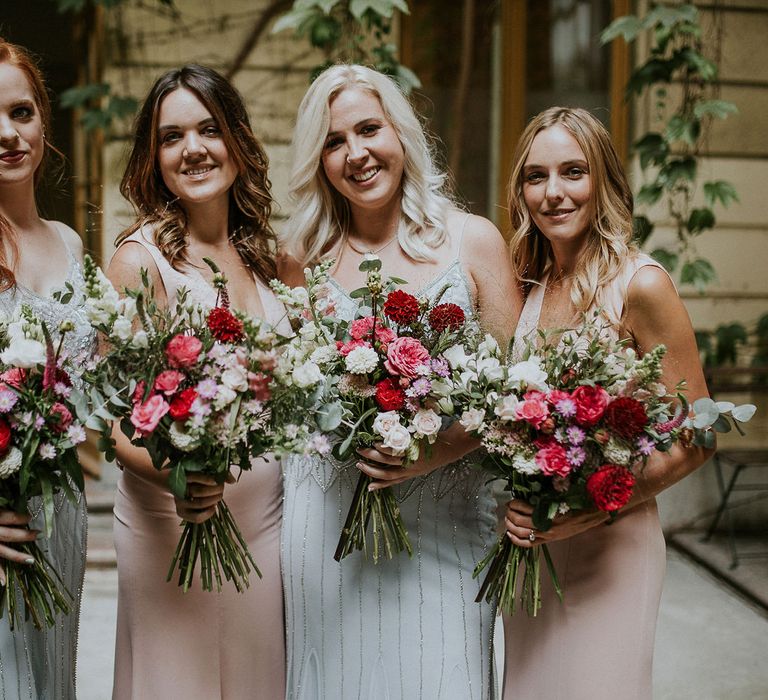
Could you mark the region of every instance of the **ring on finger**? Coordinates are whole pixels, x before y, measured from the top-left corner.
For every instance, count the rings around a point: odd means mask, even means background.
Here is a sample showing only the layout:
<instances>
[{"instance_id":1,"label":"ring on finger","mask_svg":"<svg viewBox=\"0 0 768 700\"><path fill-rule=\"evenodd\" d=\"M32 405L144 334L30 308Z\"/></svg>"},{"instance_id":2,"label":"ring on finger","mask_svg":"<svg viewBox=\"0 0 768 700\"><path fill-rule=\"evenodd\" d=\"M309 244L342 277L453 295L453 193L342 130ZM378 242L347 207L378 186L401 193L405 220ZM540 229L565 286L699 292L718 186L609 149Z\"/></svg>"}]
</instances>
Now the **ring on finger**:
<instances>
[{"instance_id":1,"label":"ring on finger","mask_svg":"<svg viewBox=\"0 0 768 700\"><path fill-rule=\"evenodd\" d=\"M536 534L534 530L532 528L528 536L528 540L533 543L536 539Z\"/></svg>"}]
</instances>

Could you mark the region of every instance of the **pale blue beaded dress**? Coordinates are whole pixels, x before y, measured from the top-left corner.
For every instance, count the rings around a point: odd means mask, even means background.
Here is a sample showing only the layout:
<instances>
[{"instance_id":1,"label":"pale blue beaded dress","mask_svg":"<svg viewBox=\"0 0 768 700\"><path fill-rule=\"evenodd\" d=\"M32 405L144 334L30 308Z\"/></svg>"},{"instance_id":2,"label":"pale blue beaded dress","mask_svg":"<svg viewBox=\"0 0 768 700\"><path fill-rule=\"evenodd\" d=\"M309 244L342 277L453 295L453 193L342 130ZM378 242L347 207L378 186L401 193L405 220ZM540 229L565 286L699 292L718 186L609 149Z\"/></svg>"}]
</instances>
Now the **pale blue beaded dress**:
<instances>
[{"instance_id":1,"label":"pale blue beaded dress","mask_svg":"<svg viewBox=\"0 0 768 700\"><path fill-rule=\"evenodd\" d=\"M495 540L495 502L485 476L468 458L394 487L413 548L412 559L404 553L375 564L356 551L338 563L332 557L360 473L355 466L315 456L290 458L284 462L284 508L282 538L282 557L287 636L287 699L294 700L489 700L495 696L492 645L495 609L474 602L480 583L472 578L473 567ZM445 284L451 286L440 301L457 303L469 316L473 311L468 281L458 259L418 294L433 298ZM354 315L355 301L336 285L338 316L349 319Z\"/></svg>"},{"instance_id":2,"label":"pale blue beaded dress","mask_svg":"<svg viewBox=\"0 0 768 700\"><path fill-rule=\"evenodd\" d=\"M71 700L75 698L76 656L81 594L85 565L86 541L86 507L84 497L80 496L76 506L71 504L62 493L55 497L55 514L52 536L36 541L73 595L69 616L59 615L54 626L36 630L31 621L18 625L11 632L6 613L0 621L0 700ZM63 320L71 320L76 328L65 336L64 347L75 367L80 366L94 351L94 336L84 311L82 290L84 285L81 266L65 243L67 258L64 262L68 267L67 281L75 292L65 305L47 297L42 297L20 285L0 293L0 311L10 316L19 305L26 305L52 329L56 329ZM43 529L42 507L38 498L31 502L33 517L30 526L36 529Z\"/></svg>"}]
</instances>

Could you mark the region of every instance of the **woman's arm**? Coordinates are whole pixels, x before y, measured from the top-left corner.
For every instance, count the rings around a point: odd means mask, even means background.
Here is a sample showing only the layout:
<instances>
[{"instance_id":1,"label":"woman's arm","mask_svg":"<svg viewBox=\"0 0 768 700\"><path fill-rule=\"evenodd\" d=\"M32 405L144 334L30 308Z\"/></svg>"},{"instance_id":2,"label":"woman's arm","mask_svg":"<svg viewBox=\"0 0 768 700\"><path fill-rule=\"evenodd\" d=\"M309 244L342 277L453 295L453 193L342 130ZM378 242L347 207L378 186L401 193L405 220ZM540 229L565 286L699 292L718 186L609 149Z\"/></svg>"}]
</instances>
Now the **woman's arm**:
<instances>
[{"instance_id":1,"label":"woman's arm","mask_svg":"<svg viewBox=\"0 0 768 700\"><path fill-rule=\"evenodd\" d=\"M642 353L662 344L666 346L667 352L662 363L663 375L661 380L670 392L680 381L685 380L687 387L686 395L690 403L708 393L689 316L669 277L664 271L652 266L644 266L636 273L629 284L623 329L632 339L637 350ZM625 508L629 509L653 497L691 473L705 462L715 452L700 447L676 445L668 452L654 452L643 469L638 474L633 496ZM535 544L541 544L573 536L607 520L607 513L591 510L556 518L550 531L536 534ZM508 534L513 543L519 546L533 546L528 537L533 527L531 516L532 509L528 504L514 499L509 504L505 521Z\"/></svg>"},{"instance_id":2,"label":"woman's arm","mask_svg":"<svg viewBox=\"0 0 768 700\"><path fill-rule=\"evenodd\" d=\"M10 510L0 509L0 585L5 586L6 582L5 570L2 565L2 559L28 565L34 563L34 559L30 558L28 553L18 551L11 545L15 543L30 542L37 538L39 531L29 529L28 524L31 518L30 514L20 514Z\"/></svg>"}]
</instances>

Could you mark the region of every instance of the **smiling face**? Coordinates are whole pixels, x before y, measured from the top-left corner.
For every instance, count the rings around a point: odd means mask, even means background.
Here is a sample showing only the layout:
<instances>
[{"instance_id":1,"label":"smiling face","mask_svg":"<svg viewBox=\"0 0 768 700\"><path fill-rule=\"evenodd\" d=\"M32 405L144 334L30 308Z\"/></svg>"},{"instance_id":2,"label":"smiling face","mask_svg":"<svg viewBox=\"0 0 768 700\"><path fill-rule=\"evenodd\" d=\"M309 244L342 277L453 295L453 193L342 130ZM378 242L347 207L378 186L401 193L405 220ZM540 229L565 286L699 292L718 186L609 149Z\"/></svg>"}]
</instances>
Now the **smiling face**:
<instances>
[{"instance_id":1,"label":"smiling face","mask_svg":"<svg viewBox=\"0 0 768 700\"><path fill-rule=\"evenodd\" d=\"M237 176L237 169L227 149L220 126L205 106L193 92L184 88L178 88L166 96L161 103L157 122L158 166L165 185L183 204L189 205L212 202L226 197Z\"/></svg>"},{"instance_id":2,"label":"smiling face","mask_svg":"<svg viewBox=\"0 0 768 700\"><path fill-rule=\"evenodd\" d=\"M34 175L42 160L44 152L44 143L43 128L40 112L34 98L34 92L25 74L20 68L4 62L0 64L0 185L34 181Z\"/></svg>"},{"instance_id":3,"label":"smiling face","mask_svg":"<svg viewBox=\"0 0 768 700\"><path fill-rule=\"evenodd\" d=\"M399 200L404 167L404 151L395 129L386 116L377 96L361 88L347 88L335 96L330 104L330 125L322 153L322 166L330 184L349 201L350 206L371 211L384 208Z\"/></svg>"},{"instance_id":4,"label":"smiling face","mask_svg":"<svg viewBox=\"0 0 768 700\"><path fill-rule=\"evenodd\" d=\"M525 203L536 226L555 248L579 249L585 242L592 218L593 210L592 185L587 159L575 138L565 127L557 124L540 131L534 138L523 169L523 195Z\"/></svg>"}]
</instances>

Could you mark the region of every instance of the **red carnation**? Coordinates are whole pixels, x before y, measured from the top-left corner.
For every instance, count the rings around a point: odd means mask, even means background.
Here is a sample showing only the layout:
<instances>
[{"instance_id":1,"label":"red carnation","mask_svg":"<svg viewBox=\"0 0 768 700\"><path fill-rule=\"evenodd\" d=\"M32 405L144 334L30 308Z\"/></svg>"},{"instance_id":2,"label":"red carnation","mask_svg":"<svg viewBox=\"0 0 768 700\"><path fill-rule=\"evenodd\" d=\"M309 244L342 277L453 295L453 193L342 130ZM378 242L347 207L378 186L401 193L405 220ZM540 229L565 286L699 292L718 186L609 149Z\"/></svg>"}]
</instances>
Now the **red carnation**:
<instances>
[{"instance_id":1,"label":"red carnation","mask_svg":"<svg viewBox=\"0 0 768 700\"><path fill-rule=\"evenodd\" d=\"M49 414L53 421L51 427L54 432L63 433L71 424L73 420L73 416L66 406L59 402L55 402L52 406Z\"/></svg>"},{"instance_id":2,"label":"red carnation","mask_svg":"<svg viewBox=\"0 0 768 700\"><path fill-rule=\"evenodd\" d=\"M132 403L134 404L143 402L146 389L146 383L144 380L140 380L136 385L132 397Z\"/></svg>"},{"instance_id":3,"label":"red carnation","mask_svg":"<svg viewBox=\"0 0 768 700\"><path fill-rule=\"evenodd\" d=\"M228 343L234 343L240 341L243 337L243 326L242 321L235 316L227 309L220 307L215 307L209 312L207 320L208 326L215 338L221 342Z\"/></svg>"},{"instance_id":4,"label":"red carnation","mask_svg":"<svg viewBox=\"0 0 768 700\"><path fill-rule=\"evenodd\" d=\"M396 290L388 294L383 307L384 314L391 320L399 325L407 325L413 323L418 318L420 309L418 299L414 296L401 290Z\"/></svg>"},{"instance_id":5,"label":"red carnation","mask_svg":"<svg viewBox=\"0 0 768 700\"><path fill-rule=\"evenodd\" d=\"M396 381L388 378L381 381L376 384L376 393L375 398L380 408L385 411L400 410L404 405L406 396L404 392Z\"/></svg>"},{"instance_id":6,"label":"red carnation","mask_svg":"<svg viewBox=\"0 0 768 700\"><path fill-rule=\"evenodd\" d=\"M0 455L4 455L8 449L10 444L12 435L10 427L5 419L0 419Z\"/></svg>"},{"instance_id":7,"label":"red carnation","mask_svg":"<svg viewBox=\"0 0 768 700\"><path fill-rule=\"evenodd\" d=\"M451 303L445 303L436 306L431 310L428 316L429 323L433 330L440 333L449 328L456 331L465 322L465 315L462 309L458 305Z\"/></svg>"},{"instance_id":8,"label":"red carnation","mask_svg":"<svg viewBox=\"0 0 768 700\"><path fill-rule=\"evenodd\" d=\"M607 464L602 466L589 477L586 483L586 490L599 510L607 512L616 511L625 506L630 499L635 482L635 478L631 471L623 467Z\"/></svg>"},{"instance_id":9,"label":"red carnation","mask_svg":"<svg viewBox=\"0 0 768 700\"><path fill-rule=\"evenodd\" d=\"M576 388L572 393L571 397L574 401L576 405L576 411L575 418L577 423L583 426L593 426L601 419L608 404L609 395L601 386L593 386L583 385Z\"/></svg>"},{"instance_id":10,"label":"red carnation","mask_svg":"<svg viewBox=\"0 0 768 700\"><path fill-rule=\"evenodd\" d=\"M198 394L194 388L187 388L177 394L170 403L169 412L172 418L176 421L186 421L190 414L191 407Z\"/></svg>"},{"instance_id":11,"label":"red carnation","mask_svg":"<svg viewBox=\"0 0 768 700\"><path fill-rule=\"evenodd\" d=\"M604 413L605 424L615 433L624 438L630 439L639 435L648 423L648 418L643 404L630 397L619 397L609 404Z\"/></svg>"}]
</instances>

